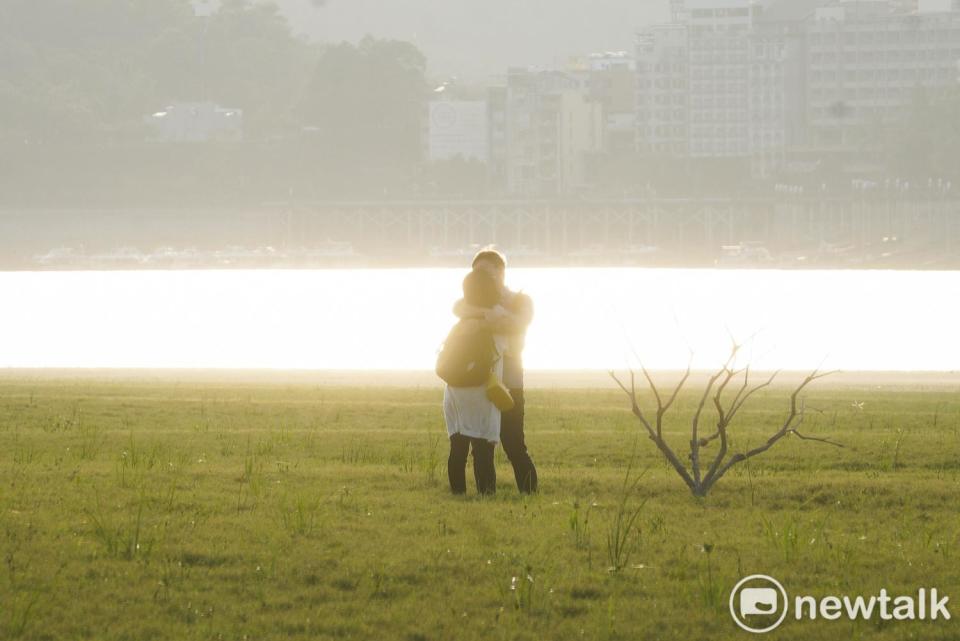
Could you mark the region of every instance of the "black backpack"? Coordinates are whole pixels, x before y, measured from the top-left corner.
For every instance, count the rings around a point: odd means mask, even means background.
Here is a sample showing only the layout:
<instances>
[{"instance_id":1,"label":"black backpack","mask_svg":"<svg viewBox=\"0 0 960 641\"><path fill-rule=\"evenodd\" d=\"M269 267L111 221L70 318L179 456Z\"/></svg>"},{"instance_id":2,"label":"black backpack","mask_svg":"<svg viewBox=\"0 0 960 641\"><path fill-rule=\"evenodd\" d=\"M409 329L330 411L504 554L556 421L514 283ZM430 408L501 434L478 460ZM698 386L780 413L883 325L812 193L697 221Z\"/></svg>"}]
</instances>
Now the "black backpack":
<instances>
[{"instance_id":1,"label":"black backpack","mask_svg":"<svg viewBox=\"0 0 960 641\"><path fill-rule=\"evenodd\" d=\"M452 387L474 387L486 384L496 358L496 349L492 334L489 330L465 331L462 325L464 321L460 321L449 333L437 358L436 373L445 382Z\"/></svg>"}]
</instances>

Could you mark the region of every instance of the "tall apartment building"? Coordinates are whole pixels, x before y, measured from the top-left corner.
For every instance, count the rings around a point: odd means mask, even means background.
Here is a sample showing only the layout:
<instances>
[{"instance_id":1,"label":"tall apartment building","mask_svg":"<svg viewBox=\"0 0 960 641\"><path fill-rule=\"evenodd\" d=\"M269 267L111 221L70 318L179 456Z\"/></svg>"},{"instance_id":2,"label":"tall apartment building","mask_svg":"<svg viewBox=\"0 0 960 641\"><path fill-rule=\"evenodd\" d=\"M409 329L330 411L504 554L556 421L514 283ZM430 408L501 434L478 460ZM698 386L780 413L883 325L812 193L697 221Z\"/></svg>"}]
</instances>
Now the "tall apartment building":
<instances>
[{"instance_id":1,"label":"tall apartment building","mask_svg":"<svg viewBox=\"0 0 960 641\"><path fill-rule=\"evenodd\" d=\"M590 99L581 82L573 75L558 71L511 69L508 73L506 88L505 129L506 138L504 164L507 190L514 195L529 197L552 197L576 192L587 184L587 157L602 149L602 109L599 103Z\"/></svg>"},{"instance_id":2,"label":"tall apartment building","mask_svg":"<svg viewBox=\"0 0 960 641\"><path fill-rule=\"evenodd\" d=\"M679 24L657 25L638 35L636 59L636 148L643 153L665 154L680 157L687 155L689 135L688 98L689 86L687 29Z\"/></svg>"},{"instance_id":3,"label":"tall apartment building","mask_svg":"<svg viewBox=\"0 0 960 641\"><path fill-rule=\"evenodd\" d=\"M865 146L879 139L882 128L903 118L914 101L923 97L931 98L948 89L957 87L960 61L960 8L951 0L923 0L906 4L880 0L839 1L819 8L806 20L807 64L806 86L807 144L819 148Z\"/></svg>"},{"instance_id":4,"label":"tall apartment building","mask_svg":"<svg viewBox=\"0 0 960 641\"><path fill-rule=\"evenodd\" d=\"M797 54L800 50L797 43L796 25L779 23L769 6L761 6L754 22L750 42L750 53L748 81L749 115L748 122L749 148L752 172L756 176L765 176L783 165L791 137L800 123L802 108L791 98L801 85L800 74L802 70ZM785 3L797 8L803 0L790 0Z\"/></svg>"},{"instance_id":5,"label":"tall apartment building","mask_svg":"<svg viewBox=\"0 0 960 641\"><path fill-rule=\"evenodd\" d=\"M719 3L708 0L700 0L687 3L688 62L689 84L689 133L688 154L692 157L748 157L750 142L750 106L751 36L754 10L749 1Z\"/></svg>"},{"instance_id":6,"label":"tall apartment building","mask_svg":"<svg viewBox=\"0 0 960 641\"><path fill-rule=\"evenodd\" d=\"M781 162L786 139L786 39L776 30L757 28L764 4L751 0L687 0L682 9L677 2L673 10L684 22L654 27L639 34L637 52L638 150L696 158L726 158L750 161L754 174L765 174Z\"/></svg>"},{"instance_id":7,"label":"tall apartment building","mask_svg":"<svg viewBox=\"0 0 960 641\"><path fill-rule=\"evenodd\" d=\"M881 141L883 129L903 118L915 100L931 97L960 86L960 0L672 0L673 23L644 30L637 38L637 141L639 151L702 158L749 159L754 175L764 175L781 163L787 150L848 150L868 147Z\"/></svg>"},{"instance_id":8,"label":"tall apartment building","mask_svg":"<svg viewBox=\"0 0 960 641\"><path fill-rule=\"evenodd\" d=\"M783 49L782 71L784 78L784 103L783 108L785 124L784 131L786 148L802 145L807 137L807 49L807 21L826 0L782 0L766 5L754 25L756 37L760 40L770 39L778 40Z\"/></svg>"}]
</instances>

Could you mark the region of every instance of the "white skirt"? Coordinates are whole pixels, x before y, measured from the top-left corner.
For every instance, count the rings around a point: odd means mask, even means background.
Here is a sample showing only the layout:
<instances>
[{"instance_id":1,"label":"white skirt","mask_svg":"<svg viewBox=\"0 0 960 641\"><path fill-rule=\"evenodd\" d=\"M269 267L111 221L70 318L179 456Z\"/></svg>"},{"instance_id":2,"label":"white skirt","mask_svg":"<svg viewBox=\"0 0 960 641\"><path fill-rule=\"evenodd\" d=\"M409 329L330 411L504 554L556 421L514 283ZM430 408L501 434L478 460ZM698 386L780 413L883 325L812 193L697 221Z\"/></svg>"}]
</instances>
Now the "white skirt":
<instances>
[{"instance_id":1,"label":"white skirt","mask_svg":"<svg viewBox=\"0 0 960 641\"><path fill-rule=\"evenodd\" d=\"M449 437L458 433L470 437L479 438L492 442L500 442L501 411L486 397L486 385L474 387L451 387L447 385L444 392L443 411ZM501 356L507 343L504 337L495 335L495 342ZM502 380L503 370L502 358L498 358L494 365L494 373Z\"/></svg>"}]
</instances>

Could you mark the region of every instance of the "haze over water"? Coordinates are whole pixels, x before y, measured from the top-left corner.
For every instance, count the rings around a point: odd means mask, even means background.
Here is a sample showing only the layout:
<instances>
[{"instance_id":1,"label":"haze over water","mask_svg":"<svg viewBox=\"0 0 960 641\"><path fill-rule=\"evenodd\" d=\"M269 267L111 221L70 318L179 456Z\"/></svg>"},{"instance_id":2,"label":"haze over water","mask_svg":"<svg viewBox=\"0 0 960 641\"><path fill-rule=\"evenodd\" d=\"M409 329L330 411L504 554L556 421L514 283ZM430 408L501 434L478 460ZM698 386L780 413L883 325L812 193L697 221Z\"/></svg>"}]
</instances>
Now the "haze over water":
<instances>
[{"instance_id":1,"label":"haze over water","mask_svg":"<svg viewBox=\"0 0 960 641\"><path fill-rule=\"evenodd\" d=\"M77 272L0 272L0 296L5 303L0 319L0 367L375 369L431 370L438 348L454 320L450 307L459 296L463 269L320 270ZM960 309L960 272L699 270L570 268L509 270L507 284L533 296L536 314L528 335L525 364L528 369L552 370L621 368L636 364L633 351L651 368L684 368L692 349L696 368L713 368L724 361L732 336L748 343L740 362L761 369L809 369L950 371L960 364L960 341L955 340Z\"/></svg>"}]
</instances>

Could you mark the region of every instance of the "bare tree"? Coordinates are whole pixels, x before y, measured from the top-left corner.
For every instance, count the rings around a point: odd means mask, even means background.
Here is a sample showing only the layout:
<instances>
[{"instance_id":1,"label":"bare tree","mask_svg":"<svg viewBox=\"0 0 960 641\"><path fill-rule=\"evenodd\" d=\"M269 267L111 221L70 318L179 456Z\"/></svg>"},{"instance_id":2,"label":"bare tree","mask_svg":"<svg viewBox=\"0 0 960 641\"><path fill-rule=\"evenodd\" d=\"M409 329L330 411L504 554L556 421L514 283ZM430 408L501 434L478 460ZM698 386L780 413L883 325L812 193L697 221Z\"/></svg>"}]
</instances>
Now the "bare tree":
<instances>
[{"instance_id":1,"label":"bare tree","mask_svg":"<svg viewBox=\"0 0 960 641\"><path fill-rule=\"evenodd\" d=\"M696 497L704 497L716 483L735 465L765 452L783 438L790 435L839 447L844 446L828 439L804 435L798 429L804 421L804 403L798 396L811 382L834 373L814 371L803 379L790 396L789 413L780 427L763 445L729 455L729 427L745 403L753 394L771 385L779 372L775 372L767 379L751 386L749 366L737 370L734 365L740 346L734 343L729 357L720 370L711 375L702 394L692 420L690 441L689 468L680 459L663 437L663 419L691 375L690 365L665 402L646 368L641 365L641 370L654 396L657 406L655 414L649 417L640 407L637 397L635 373L631 368L628 388L613 371L608 372L631 400L633 413L646 430L649 437ZM711 400L718 416L714 430L702 435L700 422L705 408ZM719 449L706 466L701 461L701 451L715 440L719 440ZM724 395L734 378L737 390L727 401Z\"/></svg>"}]
</instances>

